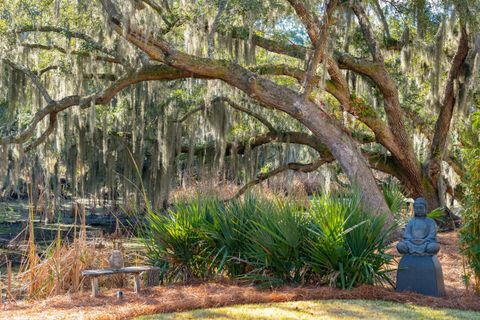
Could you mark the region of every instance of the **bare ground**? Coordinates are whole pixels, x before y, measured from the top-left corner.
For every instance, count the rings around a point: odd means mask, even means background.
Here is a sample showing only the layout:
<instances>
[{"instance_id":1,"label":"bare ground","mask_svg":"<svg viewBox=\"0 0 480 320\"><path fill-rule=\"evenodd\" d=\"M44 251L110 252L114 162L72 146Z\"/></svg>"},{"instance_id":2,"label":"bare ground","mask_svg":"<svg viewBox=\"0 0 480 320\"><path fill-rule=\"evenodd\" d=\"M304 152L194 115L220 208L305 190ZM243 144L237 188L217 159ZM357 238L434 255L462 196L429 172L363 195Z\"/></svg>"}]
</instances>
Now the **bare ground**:
<instances>
[{"instance_id":1,"label":"bare ground","mask_svg":"<svg viewBox=\"0 0 480 320\"><path fill-rule=\"evenodd\" d=\"M480 297L465 289L462 279L463 269L463 262L458 250L457 236L455 232L439 234L439 241L442 247L439 257L443 268L447 296L438 298L409 293L397 293L391 288L364 286L350 290L341 290L325 287L283 287L272 290L261 290L253 287L227 283L207 283L191 285L175 285L150 288L143 291L140 296L135 296L131 290L124 290L125 297L120 300L115 297L115 290L104 290L99 298L91 299L88 292L53 297L39 301L23 301L12 304L5 305L0 313L0 319L127 319L135 316L165 312L181 311L202 308L225 306L234 304L291 301L296 300L325 299L360 299L393 301L433 307L453 308L480 311Z\"/></svg>"}]
</instances>

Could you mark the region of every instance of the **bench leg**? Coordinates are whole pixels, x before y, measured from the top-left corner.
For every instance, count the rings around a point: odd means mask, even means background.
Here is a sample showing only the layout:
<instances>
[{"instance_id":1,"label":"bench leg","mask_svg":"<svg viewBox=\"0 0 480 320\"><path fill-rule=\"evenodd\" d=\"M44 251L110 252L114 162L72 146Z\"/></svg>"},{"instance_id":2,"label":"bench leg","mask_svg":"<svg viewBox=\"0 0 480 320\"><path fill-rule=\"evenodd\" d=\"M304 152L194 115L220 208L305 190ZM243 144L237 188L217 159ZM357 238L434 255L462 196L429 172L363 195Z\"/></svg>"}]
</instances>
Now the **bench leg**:
<instances>
[{"instance_id":1,"label":"bench leg","mask_svg":"<svg viewBox=\"0 0 480 320\"><path fill-rule=\"evenodd\" d=\"M91 278L92 296L93 298L97 297L99 293L99 288L98 279L97 277L93 277Z\"/></svg>"},{"instance_id":2,"label":"bench leg","mask_svg":"<svg viewBox=\"0 0 480 320\"><path fill-rule=\"evenodd\" d=\"M140 292L140 285L141 287L140 279L140 274L135 274L134 279L134 293L137 294Z\"/></svg>"}]
</instances>

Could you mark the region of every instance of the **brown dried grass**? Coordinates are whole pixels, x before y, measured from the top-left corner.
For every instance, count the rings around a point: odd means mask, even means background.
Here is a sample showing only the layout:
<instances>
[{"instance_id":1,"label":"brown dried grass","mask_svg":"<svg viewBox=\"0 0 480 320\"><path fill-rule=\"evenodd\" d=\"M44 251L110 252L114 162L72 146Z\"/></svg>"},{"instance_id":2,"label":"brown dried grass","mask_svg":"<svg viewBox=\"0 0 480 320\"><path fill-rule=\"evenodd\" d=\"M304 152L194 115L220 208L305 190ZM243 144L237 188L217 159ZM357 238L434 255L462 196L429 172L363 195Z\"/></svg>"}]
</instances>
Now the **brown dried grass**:
<instances>
[{"instance_id":1,"label":"brown dried grass","mask_svg":"<svg viewBox=\"0 0 480 320\"><path fill-rule=\"evenodd\" d=\"M113 248L121 250L127 265L138 265L138 252L127 252L124 248L120 239L111 243L102 243L97 239L87 240L85 217L85 211L83 206L76 205L73 233L73 243L61 238L60 229L57 230L57 239L48 246L41 256L38 256L33 231L33 218L30 219L29 228L29 237L27 251L16 275L17 284L14 294L9 297L14 300L20 298L27 297L31 299L39 299L61 294L78 292L79 290L88 288L89 283L82 280L81 271L87 269L108 268L108 258ZM111 288L124 283L124 275L118 275L102 280L101 285ZM77 229L77 219L81 221Z\"/></svg>"},{"instance_id":2,"label":"brown dried grass","mask_svg":"<svg viewBox=\"0 0 480 320\"><path fill-rule=\"evenodd\" d=\"M115 297L115 290L104 290L99 298L92 299L87 292L56 296L42 301L24 301L5 306L0 315L0 319L94 319L98 320L117 319L127 319L135 316L165 312L185 311L193 309L224 306L236 304L277 302L318 299L360 299L392 301L434 307L441 307L480 311L480 298L465 289L462 280L462 261L458 251L457 236L455 232L439 234L439 241L443 247L439 255L445 277L445 282L447 293L446 297L429 297L411 293L398 293L390 288L363 286L350 290L342 290L325 287L295 287L287 286L270 290L262 290L252 287L227 282L219 283L206 283L186 285L173 285L145 289L139 296L134 295L131 289L124 290L124 298L120 300Z\"/></svg>"},{"instance_id":3,"label":"brown dried grass","mask_svg":"<svg viewBox=\"0 0 480 320\"><path fill-rule=\"evenodd\" d=\"M28 297L36 300L48 297L54 295L75 293L82 289L85 290L89 289L90 283L81 277L81 271L87 269L108 268L108 259L113 249L117 249L121 251L127 265L137 265L143 261L138 258L138 252L131 252L125 249L121 242L111 243L104 243L94 240L88 241L78 239L72 243L52 243L41 258L33 267L26 263L20 270L16 276L18 280L19 286L16 291L20 297L26 293ZM101 279L100 285L109 288L113 288L124 284L125 276L120 274L110 277Z\"/></svg>"},{"instance_id":4,"label":"brown dried grass","mask_svg":"<svg viewBox=\"0 0 480 320\"><path fill-rule=\"evenodd\" d=\"M240 187L232 182L225 181L219 182L215 179L211 179L207 180L196 181L191 183L184 187L180 187L172 191L170 194L169 202L172 203L184 202L193 201L199 197L217 197L221 199L229 199L234 196Z\"/></svg>"},{"instance_id":5,"label":"brown dried grass","mask_svg":"<svg viewBox=\"0 0 480 320\"><path fill-rule=\"evenodd\" d=\"M276 199L286 197L287 194L290 200L295 199L306 202L307 196L319 190L321 184L316 176L303 173L298 173L284 172L275 176L256 185L248 190L250 192L261 194L263 198L270 199ZM199 197L217 197L225 200L233 198L243 185L227 181L219 181L216 179L203 179L203 180L191 182L186 186L177 188L170 193L169 203L173 203L193 201Z\"/></svg>"}]
</instances>

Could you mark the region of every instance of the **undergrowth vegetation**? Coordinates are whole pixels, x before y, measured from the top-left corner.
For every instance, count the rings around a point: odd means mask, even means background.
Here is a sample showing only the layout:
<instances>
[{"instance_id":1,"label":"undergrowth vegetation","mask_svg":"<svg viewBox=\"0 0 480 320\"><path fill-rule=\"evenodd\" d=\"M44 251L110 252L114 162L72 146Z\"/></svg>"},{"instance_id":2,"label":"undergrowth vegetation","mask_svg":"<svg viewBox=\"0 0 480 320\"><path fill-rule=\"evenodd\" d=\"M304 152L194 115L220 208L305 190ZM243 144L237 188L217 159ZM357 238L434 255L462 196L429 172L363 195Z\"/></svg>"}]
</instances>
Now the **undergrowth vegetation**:
<instances>
[{"instance_id":1,"label":"undergrowth vegetation","mask_svg":"<svg viewBox=\"0 0 480 320\"><path fill-rule=\"evenodd\" d=\"M460 233L460 240L462 248L462 252L467 262L469 268L465 271L465 281L467 285L472 285L477 293L480 294L480 147L480 136L478 132L480 131L480 112L476 112L473 117L472 130L465 133L463 141L463 155L466 171L466 187L465 208L463 214L463 224Z\"/></svg>"},{"instance_id":2,"label":"undergrowth vegetation","mask_svg":"<svg viewBox=\"0 0 480 320\"><path fill-rule=\"evenodd\" d=\"M359 196L355 192L349 195L321 196L313 197L307 208L285 200L270 201L250 195L241 200L234 200L228 203L213 198L199 198L195 201L177 204L165 214L149 213L143 235L150 261L164 269L164 282L187 281L193 279L227 278L247 281L262 286L274 286L286 284L323 283L342 288L351 288L360 284L391 283L388 267L393 257L386 253L392 228L386 226L385 217L373 215L361 209Z\"/></svg>"}]
</instances>

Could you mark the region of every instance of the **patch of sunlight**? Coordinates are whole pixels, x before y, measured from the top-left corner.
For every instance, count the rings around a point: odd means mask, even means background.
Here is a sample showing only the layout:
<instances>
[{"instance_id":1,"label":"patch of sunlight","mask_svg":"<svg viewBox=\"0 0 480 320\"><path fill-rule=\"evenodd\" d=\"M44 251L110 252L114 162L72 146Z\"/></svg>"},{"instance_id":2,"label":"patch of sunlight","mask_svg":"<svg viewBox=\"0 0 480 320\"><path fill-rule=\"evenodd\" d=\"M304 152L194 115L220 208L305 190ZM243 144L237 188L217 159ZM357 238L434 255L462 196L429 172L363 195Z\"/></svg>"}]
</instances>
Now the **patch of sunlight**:
<instances>
[{"instance_id":1,"label":"patch of sunlight","mask_svg":"<svg viewBox=\"0 0 480 320\"><path fill-rule=\"evenodd\" d=\"M266 320L275 319L289 320L294 319L308 320L315 319L394 319L402 320L407 319L433 319L438 320L461 319L480 319L480 312L466 311L451 309L434 309L426 307L382 301L350 300L321 300L319 301L301 301L278 303L260 304L238 305L219 308L203 309L177 313L160 314L136 318L136 320L156 320L179 319L216 319L220 320L225 319L262 319Z\"/></svg>"}]
</instances>

